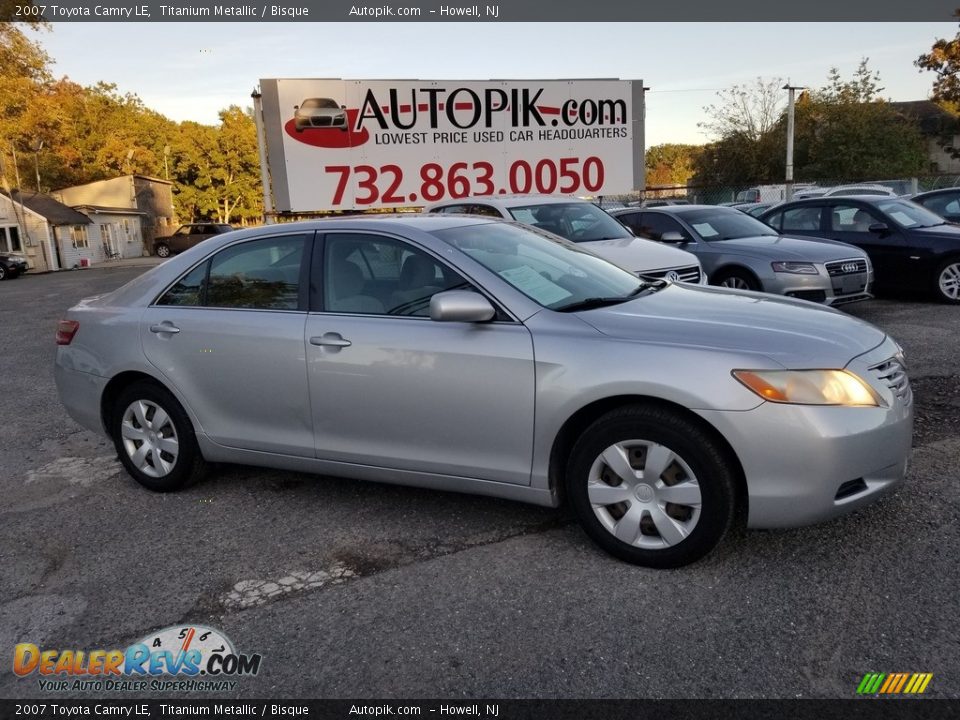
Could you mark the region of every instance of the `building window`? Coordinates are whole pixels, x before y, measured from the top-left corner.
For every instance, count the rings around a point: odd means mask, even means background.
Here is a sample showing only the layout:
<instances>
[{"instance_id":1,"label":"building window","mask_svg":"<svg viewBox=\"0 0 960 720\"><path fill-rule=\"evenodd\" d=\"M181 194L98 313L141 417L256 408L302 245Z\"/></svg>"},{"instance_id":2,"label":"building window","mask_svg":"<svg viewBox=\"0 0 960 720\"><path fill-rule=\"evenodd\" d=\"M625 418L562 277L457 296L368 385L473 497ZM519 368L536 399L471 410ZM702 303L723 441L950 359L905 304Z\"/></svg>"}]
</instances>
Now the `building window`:
<instances>
[{"instance_id":1,"label":"building window","mask_svg":"<svg viewBox=\"0 0 960 720\"><path fill-rule=\"evenodd\" d=\"M0 251L11 252L21 252L22 248L18 226L9 226L7 227L0 227Z\"/></svg>"},{"instance_id":2,"label":"building window","mask_svg":"<svg viewBox=\"0 0 960 720\"><path fill-rule=\"evenodd\" d=\"M85 225L74 225L71 229L71 239L75 248L88 248L88 242L87 229Z\"/></svg>"}]
</instances>

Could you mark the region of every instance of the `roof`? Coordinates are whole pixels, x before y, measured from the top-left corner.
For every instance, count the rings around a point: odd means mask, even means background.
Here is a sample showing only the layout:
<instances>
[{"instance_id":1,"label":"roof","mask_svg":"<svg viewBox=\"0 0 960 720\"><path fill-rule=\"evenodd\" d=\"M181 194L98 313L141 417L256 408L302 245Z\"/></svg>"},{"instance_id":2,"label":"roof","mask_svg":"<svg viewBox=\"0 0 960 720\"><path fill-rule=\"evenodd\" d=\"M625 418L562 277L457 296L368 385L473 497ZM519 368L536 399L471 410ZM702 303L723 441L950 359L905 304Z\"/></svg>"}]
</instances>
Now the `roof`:
<instances>
[{"instance_id":1,"label":"roof","mask_svg":"<svg viewBox=\"0 0 960 720\"><path fill-rule=\"evenodd\" d=\"M173 185L172 181L145 175L134 174L132 175L123 175L110 178L106 178L81 184L58 189L57 192L96 185L113 181L124 178L129 178L145 180L151 182L169 185Z\"/></svg>"},{"instance_id":2,"label":"roof","mask_svg":"<svg viewBox=\"0 0 960 720\"><path fill-rule=\"evenodd\" d=\"M940 133L955 126L957 121L957 117L933 101L929 100L920 100L918 101L890 102L889 106L905 117L917 122L922 133L927 135Z\"/></svg>"},{"instance_id":3,"label":"roof","mask_svg":"<svg viewBox=\"0 0 960 720\"><path fill-rule=\"evenodd\" d=\"M50 223L54 225L71 225L92 224L91 220L85 215L67 206L48 195L40 193L22 192L18 190L12 190L9 194L0 189L0 193L23 205L32 211L43 217Z\"/></svg>"},{"instance_id":4,"label":"roof","mask_svg":"<svg viewBox=\"0 0 960 720\"><path fill-rule=\"evenodd\" d=\"M544 195L516 194L501 194L488 196L471 196L460 198L450 198L427 205L425 211L429 212L433 208L461 204L483 204L508 208L513 207L552 204L571 203L595 205L592 201L572 196Z\"/></svg>"},{"instance_id":5,"label":"roof","mask_svg":"<svg viewBox=\"0 0 960 720\"><path fill-rule=\"evenodd\" d=\"M86 204L80 204L72 206L75 209L79 209L93 213L112 214L120 214L146 216L148 213L140 210L128 208L103 206Z\"/></svg>"}]
</instances>

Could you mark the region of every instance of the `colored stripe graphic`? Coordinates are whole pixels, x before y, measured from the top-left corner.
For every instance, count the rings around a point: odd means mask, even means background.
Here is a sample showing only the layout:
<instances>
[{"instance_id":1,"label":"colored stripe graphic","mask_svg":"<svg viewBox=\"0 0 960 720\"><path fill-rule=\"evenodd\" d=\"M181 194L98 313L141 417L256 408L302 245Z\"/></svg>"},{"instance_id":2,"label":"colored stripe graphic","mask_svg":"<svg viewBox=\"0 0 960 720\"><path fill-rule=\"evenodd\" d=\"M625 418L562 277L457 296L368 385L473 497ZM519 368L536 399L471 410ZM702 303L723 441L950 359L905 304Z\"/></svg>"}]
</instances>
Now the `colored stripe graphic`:
<instances>
[{"instance_id":1,"label":"colored stripe graphic","mask_svg":"<svg viewBox=\"0 0 960 720\"><path fill-rule=\"evenodd\" d=\"M856 694L923 694L933 677L933 673L867 673L862 678L856 690Z\"/></svg>"}]
</instances>

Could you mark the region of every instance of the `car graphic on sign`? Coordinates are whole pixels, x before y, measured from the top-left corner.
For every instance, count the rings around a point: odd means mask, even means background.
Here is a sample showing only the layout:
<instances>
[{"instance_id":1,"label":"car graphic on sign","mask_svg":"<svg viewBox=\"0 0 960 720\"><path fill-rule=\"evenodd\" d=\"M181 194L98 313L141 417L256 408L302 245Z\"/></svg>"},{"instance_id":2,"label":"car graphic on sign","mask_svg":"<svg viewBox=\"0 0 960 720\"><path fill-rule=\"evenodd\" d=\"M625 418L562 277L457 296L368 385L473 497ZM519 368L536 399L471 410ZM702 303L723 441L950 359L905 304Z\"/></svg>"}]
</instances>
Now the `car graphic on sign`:
<instances>
[{"instance_id":1,"label":"car graphic on sign","mask_svg":"<svg viewBox=\"0 0 960 720\"><path fill-rule=\"evenodd\" d=\"M338 128L343 131L347 130L347 119L346 106L338 104L336 100L329 98L307 98L299 105L294 107L294 123L296 132L302 132L306 129L313 128Z\"/></svg>"}]
</instances>

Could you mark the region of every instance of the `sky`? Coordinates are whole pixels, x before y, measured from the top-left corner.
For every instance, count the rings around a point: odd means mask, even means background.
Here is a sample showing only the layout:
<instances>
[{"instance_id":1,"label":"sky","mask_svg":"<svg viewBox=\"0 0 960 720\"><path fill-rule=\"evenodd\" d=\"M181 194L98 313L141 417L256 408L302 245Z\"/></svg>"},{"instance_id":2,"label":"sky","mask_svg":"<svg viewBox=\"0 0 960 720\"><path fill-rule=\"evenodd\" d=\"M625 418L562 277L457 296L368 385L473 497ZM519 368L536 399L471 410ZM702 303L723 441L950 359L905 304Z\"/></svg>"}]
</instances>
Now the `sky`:
<instances>
[{"instance_id":1,"label":"sky","mask_svg":"<svg viewBox=\"0 0 960 720\"><path fill-rule=\"evenodd\" d=\"M646 146L664 143L702 143L709 140L698 127L705 106L715 101L717 90L763 78L781 77L795 85L822 86L832 65L849 78L863 57L869 58L871 70L879 71L885 97L897 101L927 99L934 75L919 72L912 62L938 38L951 38L958 32L956 23L389 23L58 23L35 36L55 61L54 72L86 85L102 80L115 83L121 91L137 93L146 105L177 121L217 122L217 111L232 104L247 106L259 78L430 79L511 79L602 78L642 79L647 87Z\"/></svg>"}]
</instances>

